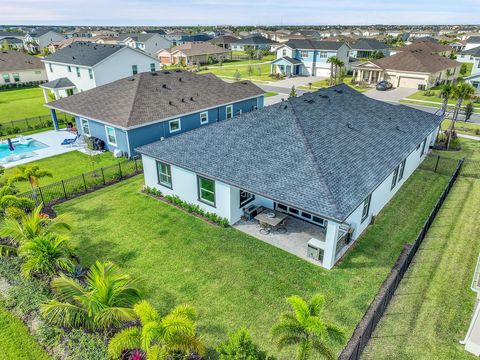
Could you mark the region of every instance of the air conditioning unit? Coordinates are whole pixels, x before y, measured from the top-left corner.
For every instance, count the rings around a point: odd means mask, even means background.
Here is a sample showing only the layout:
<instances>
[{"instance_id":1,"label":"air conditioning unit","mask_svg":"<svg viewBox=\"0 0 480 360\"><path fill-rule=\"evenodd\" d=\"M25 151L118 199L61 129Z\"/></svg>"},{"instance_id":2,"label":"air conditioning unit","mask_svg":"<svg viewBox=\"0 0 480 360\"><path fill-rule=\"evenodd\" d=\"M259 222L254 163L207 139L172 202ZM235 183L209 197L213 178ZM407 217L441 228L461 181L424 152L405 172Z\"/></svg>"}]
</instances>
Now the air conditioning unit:
<instances>
[{"instance_id":1,"label":"air conditioning unit","mask_svg":"<svg viewBox=\"0 0 480 360\"><path fill-rule=\"evenodd\" d=\"M307 257L313 259L317 261L323 261L324 253L324 243L319 240L315 238L312 238L308 241L307 246Z\"/></svg>"},{"instance_id":2,"label":"air conditioning unit","mask_svg":"<svg viewBox=\"0 0 480 360\"><path fill-rule=\"evenodd\" d=\"M123 156L123 151L119 149L115 149L113 152L113 154L115 158L119 158Z\"/></svg>"}]
</instances>

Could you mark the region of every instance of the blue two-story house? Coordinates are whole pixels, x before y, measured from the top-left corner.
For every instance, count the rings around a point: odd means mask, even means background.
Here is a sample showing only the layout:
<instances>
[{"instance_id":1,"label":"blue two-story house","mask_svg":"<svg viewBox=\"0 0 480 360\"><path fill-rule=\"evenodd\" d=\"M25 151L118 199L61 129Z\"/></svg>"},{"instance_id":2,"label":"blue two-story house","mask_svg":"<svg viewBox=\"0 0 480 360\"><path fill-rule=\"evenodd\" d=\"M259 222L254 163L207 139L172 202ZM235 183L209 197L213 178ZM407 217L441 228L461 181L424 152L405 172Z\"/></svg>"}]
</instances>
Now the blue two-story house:
<instances>
[{"instance_id":1,"label":"blue two-story house","mask_svg":"<svg viewBox=\"0 0 480 360\"><path fill-rule=\"evenodd\" d=\"M350 48L348 44L343 42L327 41L321 41L306 39L290 40L276 49L276 58L271 64L271 74L282 74L286 76L294 76L298 75L309 76L321 76L330 77L331 65L327 60L331 57L338 57L344 64L346 69L350 71L349 56Z\"/></svg>"},{"instance_id":2,"label":"blue two-story house","mask_svg":"<svg viewBox=\"0 0 480 360\"><path fill-rule=\"evenodd\" d=\"M102 140L106 149L119 155L130 156L136 155L135 148L146 144L227 119L233 118L237 115L263 107L264 91L249 81L228 83L211 74L202 75L180 70L163 71L141 73L64 98L46 104L50 109L62 111L75 116L77 131L84 136Z\"/></svg>"}]
</instances>

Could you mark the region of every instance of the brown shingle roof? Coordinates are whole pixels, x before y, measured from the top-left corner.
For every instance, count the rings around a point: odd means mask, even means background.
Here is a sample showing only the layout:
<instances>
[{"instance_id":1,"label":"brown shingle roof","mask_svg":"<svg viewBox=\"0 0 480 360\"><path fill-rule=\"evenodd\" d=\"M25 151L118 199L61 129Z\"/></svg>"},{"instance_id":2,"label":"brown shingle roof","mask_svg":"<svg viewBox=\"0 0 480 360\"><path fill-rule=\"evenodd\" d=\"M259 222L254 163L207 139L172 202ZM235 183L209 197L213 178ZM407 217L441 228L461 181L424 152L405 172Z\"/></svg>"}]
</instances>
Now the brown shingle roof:
<instances>
[{"instance_id":1,"label":"brown shingle roof","mask_svg":"<svg viewBox=\"0 0 480 360\"><path fill-rule=\"evenodd\" d=\"M427 52L433 53L437 53L449 51L452 51L452 48L447 45L442 44L426 40L421 40L423 41L416 41L409 45L398 48L396 51L408 51L421 50Z\"/></svg>"},{"instance_id":2,"label":"brown shingle roof","mask_svg":"<svg viewBox=\"0 0 480 360\"><path fill-rule=\"evenodd\" d=\"M16 51L0 51L0 71L26 70L33 69L44 69L44 66L39 58Z\"/></svg>"},{"instance_id":3,"label":"brown shingle roof","mask_svg":"<svg viewBox=\"0 0 480 360\"><path fill-rule=\"evenodd\" d=\"M169 50L172 54L177 51L181 51L183 53L187 56L193 56L214 54L229 53L230 50L222 48L216 45L211 44L206 42L198 42L200 43L192 42L188 42L183 44L175 46Z\"/></svg>"},{"instance_id":4,"label":"brown shingle roof","mask_svg":"<svg viewBox=\"0 0 480 360\"><path fill-rule=\"evenodd\" d=\"M50 107L96 120L100 120L121 128L127 128L149 123L218 106L261 95L266 93L251 82L247 81L228 83L212 75L201 75L186 71L178 70L160 71L152 73L142 73L122 79L67 97L48 103Z\"/></svg>"},{"instance_id":5,"label":"brown shingle roof","mask_svg":"<svg viewBox=\"0 0 480 360\"><path fill-rule=\"evenodd\" d=\"M384 69L395 70L429 73L434 73L443 70L456 67L461 65L460 63L445 57L419 50L415 51L403 51L397 54L377 60L371 60L370 62L375 64Z\"/></svg>"}]
</instances>

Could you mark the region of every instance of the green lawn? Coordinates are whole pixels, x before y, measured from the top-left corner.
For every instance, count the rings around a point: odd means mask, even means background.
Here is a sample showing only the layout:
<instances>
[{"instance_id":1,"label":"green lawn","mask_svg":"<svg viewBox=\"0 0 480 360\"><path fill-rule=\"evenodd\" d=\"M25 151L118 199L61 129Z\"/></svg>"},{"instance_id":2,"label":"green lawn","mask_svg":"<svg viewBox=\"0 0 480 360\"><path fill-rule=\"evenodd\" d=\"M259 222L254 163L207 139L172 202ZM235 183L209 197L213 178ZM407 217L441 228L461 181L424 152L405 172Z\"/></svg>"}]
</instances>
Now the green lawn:
<instances>
[{"instance_id":1,"label":"green lawn","mask_svg":"<svg viewBox=\"0 0 480 360\"><path fill-rule=\"evenodd\" d=\"M0 123L12 120L15 120L42 115L49 115L49 109L44 106L45 99L44 101L43 93L41 88L27 88L25 89L18 89L14 90L0 91Z\"/></svg>"},{"instance_id":2,"label":"green lawn","mask_svg":"<svg viewBox=\"0 0 480 360\"><path fill-rule=\"evenodd\" d=\"M27 328L22 321L4 309L0 303L0 360L47 360L52 359L35 341L30 335Z\"/></svg>"},{"instance_id":3,"label":"green lawn","mask_svg":"<svg viewBox=\"0 0 480 360\"><path fill-rule=\"evenodd\" d=\"M267 92L264 97L270 97L278 95L278 92L269 91L271 92Z\"/></svg>"},{"instance_id":4,"label":"green lawn","mask_svg":"<svg viewBox=\"0 0 480 360\"><path fill-rule=\"evenodd\" d=\"M478 205L480 198L480 180L469 178L459 177L456 183L405 276L369 344L363 357L365 359L476 359L473 355L466 352L458 342L464 338L470 322L475 300L475 293L469 290L480 249L479 233L480 213Z\"/></svg>"},{"instance_id":5,"label":"green lawn","mask_svg":"<svg viewBox=\"0 0 480 360\"><path fill-rule=\"evenodd\" d=\"M237 70L240 74L242 79L256 80L267 81L275 81L275 79L269 77L271 67L269 63L265 64L257 64L237 66L226 66L214 68L210 68L206 70L199 72L200 74L205 73L212 73L220 77L225 77L230 79L234 79ZM254 71L250 76L249 72L249 67ZM258 69L261 69L259 74Z\"/></svg>"},{"instance_id":6,"label":"green lawn","mask_svg":"<svg viewBox=\"0 0 480 360\"><path fill-rule=\"evenodd\" d=\"M317 82L313 82L312 85L312 89L308 86L303 86L299 87L299 89L304 90L316 90L319 88L325 88L330 86L332 86L328 84L330 83L329 79L325 79ZM362 87L354 85L351 84L352 76L348 76L344 78L343 83L355 89L360 92L364 92L370 89L371 88L366 87Z\"/></svg>"},{"instance_id":7,"label":"green lawn","mask_svg":"<svg viewBox=\"0 0 480 360\"><path fill-rule=\"evenodd\" d=\"M418 100L434 102L439 103L443 103L443 99L440 96L440 91L439 87L436 87L426 91L425 90L421 90L414 93L405 98L404 100ZM450 98L448 104L454 106L456 103L457 99L453 98ZM474 108L476 106L478 111L479 105L478 104L474 104ZM463 105L464 105L469 101L464 101Z\"/></svg>"},{"instance_id":8,"label":"green lawn","mask_svg":"<svg viewBox=\"0 0 480 360\"><path fill-rule=\"evenodd\" d=\"M459 159L464 157L469 159L476 160L480 160L480 141L461 138L459 138L461 149L460 151L440 151L434 150L433 153L438 154L445 157L449 157Z\"/></svg>"},{"instance_id":9,"label":"green lawn","mask_svg":"<svg viewBox=\"0 0 480 360\"><path fill-rule=\"evenodd\" d=\"M457 121L455 125L455 129L458 133L463 134L465 134L473 136L479 136L480 138L480 124L461 121ZM442 125L442 129L446 129L450 126L451 122L451 120L447 119L443 121Z\"/></svg>"},{"instance_id":10,"label":"green lawn","mask_svg":"<svg viewBox=\"0 0 480 360\"><path fill-rule=\"evenodd\" d=\"M160 201L144 195L139 191L143 183L142 175L56 206L57 214L69 213L73 220L72 244L84 264L91 264L97 259L111 259L129 273L143 279L146 297L163 311L183 302L193 305L199 310L199 331L210 349L226 338L228 333L244 325L248 327L261 346L273 353L278 353L268 333L282 311L289 309L284 299L294 293L307 298L318 291L326 296L326 317L342 326L349 337L396 260L405 243L412 242L448 179L444 176L418 169L378 216L374 225L368 229L340 265L329 271L314 265L234 229L216 227ZM291 358L292 352L283 352L282 358ZM335 350L340 351L343 346L338 345Z\"/></svg>"},{"instance_id":11,"label":"green lawn","mask_svg":"<svg viewBox=\"0 0 480 360\"><path fill-rule=\"evenodd\" d=\"M94 156L94 162L92 162L92 157L78 151L73 151L67 153L43 159L26 164L26 166L37 165L42 169L52 172L53 177L44 177L39 180L40 186L42 186L78 175L84 172L92 171L95 168L106 166L119 161L119 159L115 159L110 151ZM18 182L17 185L18 189L22 192L30 190L30 185L26 182ZM19 172L18 167L14 167L5 170L5 176L7 177ZM120 161L126 160L121 157Z\"/></svg>"}]
</instances>

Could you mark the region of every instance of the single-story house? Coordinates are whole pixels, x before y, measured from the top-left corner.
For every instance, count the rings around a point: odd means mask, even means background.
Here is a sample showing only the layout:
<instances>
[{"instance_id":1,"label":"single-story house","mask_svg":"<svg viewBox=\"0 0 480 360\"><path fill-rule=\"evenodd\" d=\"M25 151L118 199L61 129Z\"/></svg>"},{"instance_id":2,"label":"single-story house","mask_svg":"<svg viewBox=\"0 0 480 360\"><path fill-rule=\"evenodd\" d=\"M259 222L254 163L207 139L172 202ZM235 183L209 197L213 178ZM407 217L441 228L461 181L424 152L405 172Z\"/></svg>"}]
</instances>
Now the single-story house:
<instances>
[{"instance_id":1,"label":"single-story house","mask_svg":"<svg viewBox=\"0 0 480 360\"><path fill-rule=\"evenodd\" d=\"M247 49L247 48L251 48L255 50L267 50L271 51L272 47L278 44L276 41L270 39L263 36L257 34L253 34L237 40L236 42L231 44L231 49L237 51L243 51Z\"/></svg>"},{"instance_id":2,"label":"single-story house","mask_svg":"<svg viewBox=\"0 0 480 360\"><path fill-rule=\"evenodd\" d=\"M224 81L211 74L201 75L178 69L177 70L140 73L70 96L46 104L51 110L59 110L75 116L77 129L82 135L103 140L106 149L119 155L132 156L136 154L135 148L154 141L183 133L190 130L224 120L233 118L237 115L263 107L264 91L249 81L230 83Z\"/></svg>"},{"instance_id":3,"label":"single-story house","mask_svg":"<svg viewBox=\"0 0 480 360\"><path fill-rule=\"evenodd\" d=\"M462 51L457 54L457 58L456 60L463 63L463 62L468 63L474 63L474 61L476 57L480 57L480 44L479 46L465 50Z\"/></svg>"},{"instance_id":4,"label":"single-story house","mask_svg":"<svg viewBox=\"0 0 480 360\"><path fill-rule=\"evenodd\" d=\"M47 75L43 64L39 58L14 50L2 50L0 53L0 85L20 84L32 82L35 83L41 83L47 81Z\"/></svg>"},{"instance_id":5,"label":"single-story house","mask_svg":"<svg viewBox=\"0 0 480 360\"><path fill-rule=\"evenodd\" d=\"M386 44L375 39L369 39L363 38L349 44L351 49L349 53L350 56L356 58L370 58L374 56L379 53L383 54L383 56L388 56L390 53L390 47Z\"/></svg>"},{"instance_id":6,"label":"single-story house","mask_svg":"<svg viewBox=\"0 0 480 360\"><path fill-rule=\"evenodd\" d=\"M225 49L231 49L233 44L238 40L238 38L230 35L222 35L214 38L209 41L212 44L221 47Z\"/></svg>"},{"instance_id":7,"label":"single-story house","mask_svg":"<svg viewBox=\"0 0 480 360\"><path fill-rule=\"evenodd\" d=\"M369 98L342 84L297 97L238 117L235 121L223 122L136 148L142 155L146 186L159 189L166 195L176 195L186 202L197 205L202 209L228 219L230 224L237 223L252 204L283 212L318 227L325 233L325 239L320 241L322 267L331 268L359 236L404 183L423 160L430 146L435 140L442 118L438 116L402 105L394 105Z\"/></svg>"},{"instance_id":8,"label":"single-story house","mask_svg":"<svg viewBox=\"0 0 480 360\"><path fill-rule=\"evenodd\" d=\"M352 79L354 82L374 85L380 81L385 80L391 82L394 87L398 87L413 88L421 90L425 90L442 83L450 81L458 77L461 65L462 64L443 56L433 54L420 50L415 50L411 51L403 51L391 56L380 59L372 60L353 66L353 75Z\"/></svg>"},{"instance_id":9,"label":"single-story house","mask_svg":"<svg viewBox=\"0 0 480 360\"><path fill-rule=\"evenodd\" d=\"M271 62L271 72L276 74L280 73L289 76L302 75L321 76L330 77L331 66L328 60L331 57L338 57L344 64L346 69L349 70L349 54L350 48L345 42L323 41L318 41L306 39L299 39L288 41L276 49L276 59Z\"/></svg>"},{"instance_id":10,"label":"single-story house","mask_svg":"<svg viewBox=\"0 0 480 360\"><path fill-rule=\"evenodd\" d=\"M423 40L418 40L408 45L398 48L392 48L390 52L391 56L397 54L401 52L412 51L422 51L426 53L434 54L447 57L454 51L450 46L433 41L425 39L421 39Z\"/></svg>"},{"instance_id":11,"label":"single-story house","mask_svg":"<svg viewBox=\"0 0 480 360\"><path fill-rule=\"evenodd\" d=\"M225 48L205 42L189 42L170 48L164 48L159 50L156 54L159 60L162 65L171 65L175 64L192 65L208 63L210 58L212 58L217 61L221 58L226 59L231 57L231 51Z\"/></svg>"}]
</instances>

